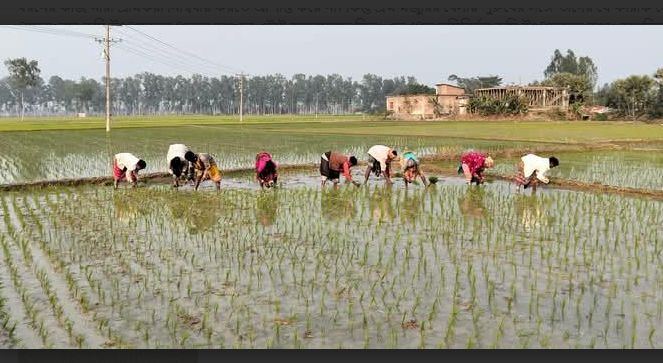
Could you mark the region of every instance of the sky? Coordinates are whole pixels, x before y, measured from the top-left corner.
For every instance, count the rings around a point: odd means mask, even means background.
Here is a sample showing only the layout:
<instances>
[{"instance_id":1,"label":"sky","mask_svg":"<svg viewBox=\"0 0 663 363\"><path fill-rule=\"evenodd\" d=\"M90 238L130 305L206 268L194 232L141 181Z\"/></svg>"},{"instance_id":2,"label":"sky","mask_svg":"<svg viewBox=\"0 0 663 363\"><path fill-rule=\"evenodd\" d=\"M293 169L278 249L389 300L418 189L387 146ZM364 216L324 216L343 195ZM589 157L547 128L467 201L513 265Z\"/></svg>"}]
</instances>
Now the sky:
<instances>
[{"instance_id":1,"label":"sky","mask_svg":"<svg viewBox=\"0 0 663 363\"><path fill-rule=\"evenodd\" d=\"M652 74L663 65L663 26L588 25L584 26L466 25L376 25L351 26L347 25L172 25L150 26L131 26L111 27L111 38L121 40L111 46L111 77L124 77L147 71L164 75L190 75L194 72L209 76L231 75L242 72L253 76L280 73L289 78L296 73L329 75L335 73L358 80L368 72L387 78L398 76L414 76L419 82L430 86L442 82L448 82L448 75L455 74L461 77L500 75L505 84L519 84L541 79L555 49L565 52L570 48L578 56L591 56L598 69L598 86L634 74ZM45 81L54 74L66 79L94 78L100 81L105 71L101 44L94 39L105 36L105 27L100 25L61 26L57 25L39 26L1 25L0 30L0 60L21 57L37 60ZM6 67L0 65L0 78L7 75Z\"/></svg>"}]
</instances>

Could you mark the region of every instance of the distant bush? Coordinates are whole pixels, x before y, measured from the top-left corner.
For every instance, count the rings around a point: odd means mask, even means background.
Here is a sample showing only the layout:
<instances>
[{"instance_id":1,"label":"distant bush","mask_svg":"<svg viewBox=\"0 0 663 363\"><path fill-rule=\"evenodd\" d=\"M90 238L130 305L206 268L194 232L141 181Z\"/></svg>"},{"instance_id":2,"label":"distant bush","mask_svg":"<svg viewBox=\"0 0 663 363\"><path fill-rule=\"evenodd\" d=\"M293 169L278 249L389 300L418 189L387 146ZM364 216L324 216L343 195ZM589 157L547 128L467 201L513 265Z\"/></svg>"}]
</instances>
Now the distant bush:
<instances>
[{"instance_id":1,"label":"distant bush","mask_svg":"<svg viewBox=\"0 0 663 363\"><path fill-rule=\"evenodd\" d=\"M606 113L598 113L593 115L592 120L597 121L607 121L608 119L608 117Z\"/></svg>"},{"instance_id":2,"label":"distant bush","mask_svg":"<svg viewBox=\"0 0 663 363\"><path fill-rule=\"evenodd\" d=\"M528 113L528 100L524 97L516 95L509 95L501 99L484 96L471 98L468 104L469 112L482 115L516 115Z\"/></svg>"},{"instance_id":3,"label":"distant bush","mask_svg":"<svg viewBox=\"0 0 663 363\"><path fill-rule=\"evenodd\" d=\"M566 114L561 108L557 107L546 111L546 116L552 120L564 120L568 119Z\"/></svg>"}]
</instances>

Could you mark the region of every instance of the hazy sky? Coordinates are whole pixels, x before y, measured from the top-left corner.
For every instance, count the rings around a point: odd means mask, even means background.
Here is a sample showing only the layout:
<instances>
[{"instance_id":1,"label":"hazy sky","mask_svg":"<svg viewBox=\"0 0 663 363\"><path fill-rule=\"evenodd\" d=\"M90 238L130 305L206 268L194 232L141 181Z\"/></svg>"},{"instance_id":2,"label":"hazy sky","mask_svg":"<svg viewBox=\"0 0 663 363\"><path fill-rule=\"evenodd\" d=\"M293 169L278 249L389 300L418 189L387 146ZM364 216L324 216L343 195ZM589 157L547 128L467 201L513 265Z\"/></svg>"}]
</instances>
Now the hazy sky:
<instances>
[{"instance_id":1,"label":"hazy sky","mask_svg":"<svg viewBox=\"0 0 663 363\"><path fill-rule=\"evenodd\" d=\"M430 85L446 81L450 73L465 77L496 74L502 76L505 83L523 83L543 78L543 71L555 49L571 49L579 56L591 56L598 68L600 84L633 74L651 74L663 65L663 26L518 26L402 26L348 26L340 25L294 26L220 25L216 26L171 25L153 26L111 27L111 37L123 39L111 49L113 77L123 77L146 71L167 75L189 75L195 72L207 75L232 74L241 70L252 75L281 73L288 78L296 73L325 75L335 73L358 80L366 73L372 73L388 78L401 75L413 75L420 82ZM101 54L102 46L93 39L104 35L104 26L52 26L0 26L0 59L23 57L38 60L44 80L55 74L68 79L86 77L101 80L105 69ZM6 67L0 65L0 77L7 75Z\"/></svg>"}]
</instances>

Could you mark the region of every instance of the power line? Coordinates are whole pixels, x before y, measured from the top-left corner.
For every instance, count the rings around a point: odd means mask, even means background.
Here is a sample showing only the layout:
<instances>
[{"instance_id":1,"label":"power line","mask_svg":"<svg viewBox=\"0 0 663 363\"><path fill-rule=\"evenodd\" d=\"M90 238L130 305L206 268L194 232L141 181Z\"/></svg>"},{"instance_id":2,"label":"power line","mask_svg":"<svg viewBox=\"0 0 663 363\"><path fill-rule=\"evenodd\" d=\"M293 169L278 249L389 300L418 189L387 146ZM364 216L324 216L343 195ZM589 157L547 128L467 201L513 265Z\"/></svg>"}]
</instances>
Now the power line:
<instances>
[{"instance_id":1,"label":"power line","mask_svg":"<svg viewBox=\"0 0 663 363\"><path fill-rule=\"evenodd\" d=\"M187 54L190 56L203 61L212 65L216 67L221 68L228 70L232 73L243 71L233 67L221 65L221 64L208 60L198 55L178 48L172 45L158 39L135 28L131 26L126 27L148 38L175 50L182 53Z\"/></svg>"},{"instance_id":2,"label":"power line","mask_svg":"<svg viewBox=\"0 0 663 363\"><path fill-rule=\"evenodd\" d=\"M134 46L134 49L138 49L148 54L155 53L153 56L158 57L172 61L180 64L180 68L185 68L190 70L192 65L189 59L182 58L178 53L171 53L171 51L167 51L152 44L136 39L130 35L128 35L128 42ZM210 73L214 74L218 72L218 70L209 66L205 65L201 65L204 69ZM201 73L199 70L192 73ZM198 65L193 65L195 69ZM123 33L123 36L128 34Z\"/></svg>"},{"instance_id":3,"label":"power line","mask_svg":"<svg viewBox=\"0 0 663 363\"><path fill-rule=\"evenodd\" d=\"M36 32L44 34L73 37L82 38L90 38L94 39L95 35L74 31L70 30L50 28L42 26L22 26L2 25L4 28L16 30Z\"/></svg>"},{"instance_id":4,"label":"power line","mask_svg":"<svg viewBox=\"0 0 663 363\"><path fill-rule=\"evenodd\" d=\"M180 65L174 64L171 62L165 61L159 57L156 57L141 50L128 45L129 44L118 44L118 49L120 49L127 52L143 58L149 61L159 63L168 67L178 69L179 71L183 71L194 74L199 74L214 78L215 76L205 72L201 72L194 70L188 68Z\"/></svg>"}]
</instances>

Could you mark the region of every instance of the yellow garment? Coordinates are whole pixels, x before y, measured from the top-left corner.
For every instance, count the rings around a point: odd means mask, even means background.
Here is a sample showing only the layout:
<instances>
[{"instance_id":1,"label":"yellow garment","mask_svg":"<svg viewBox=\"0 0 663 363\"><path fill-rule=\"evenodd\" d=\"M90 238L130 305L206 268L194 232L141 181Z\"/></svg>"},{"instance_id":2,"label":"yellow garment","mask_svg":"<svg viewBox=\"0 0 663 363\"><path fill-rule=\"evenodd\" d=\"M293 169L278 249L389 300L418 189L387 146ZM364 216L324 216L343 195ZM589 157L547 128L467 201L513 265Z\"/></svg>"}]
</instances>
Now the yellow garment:
<instances>
[{"instance_id":1,"label":"yellow garment","mask_svg":"<svg viewBox=\"0 0 663 363\"><path fill-rule=\"evenodd\" d=\"M218 169L217 165L212 165L208 171L209 178L213 181L216 182L220 182L222 177L221 174L220 170Z\"/></svg>"},{"instance_id":2,"label":"yellow garment","mask_svg":"<svg viewBox=\"0 0 663 363\"><path fill-rule=\"evenodd\" d=\"M207 178L200 180L203 181L209 179L215 182L220 182L222 178L221 172L216 164L212 164L209 169ZM197 178L198 177L203 177L204 171L204 169L196 169Z\"/></svg>"}]
</instances>

